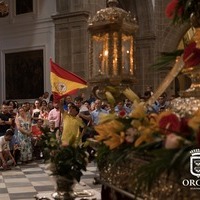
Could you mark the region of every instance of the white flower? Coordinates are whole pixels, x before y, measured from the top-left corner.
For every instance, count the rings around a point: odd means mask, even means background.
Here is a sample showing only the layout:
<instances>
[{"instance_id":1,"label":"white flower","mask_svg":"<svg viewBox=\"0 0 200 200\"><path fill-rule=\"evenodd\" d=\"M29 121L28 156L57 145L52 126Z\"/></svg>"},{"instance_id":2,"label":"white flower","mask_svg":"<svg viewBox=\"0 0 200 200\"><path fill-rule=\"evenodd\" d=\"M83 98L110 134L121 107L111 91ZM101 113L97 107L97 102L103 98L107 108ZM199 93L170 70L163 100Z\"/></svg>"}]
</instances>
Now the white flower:
<instances>
[{"instance_id":1,"label":"white flower","mask_svg":"<svg viewBox=\"0 0 200 200\"><path fill-rule=\"evenodd\" d=\"M125 141L129 143L133 143L135 139L135 137L137 134L137 133L136 129L132 128L128 128L125 133Z\"/></svg>"},{"instance_id":2,"label":"white flower","mask_svg":"<svg viewBox=\"0 0 200 200\"><path fill-rule=\"evenodd\" d=\"M179 148L181 144L182 139L181 137L176 135L172 133L166 136L165 147L167 149L172 149Z\"/></svg>"}]
</instances>

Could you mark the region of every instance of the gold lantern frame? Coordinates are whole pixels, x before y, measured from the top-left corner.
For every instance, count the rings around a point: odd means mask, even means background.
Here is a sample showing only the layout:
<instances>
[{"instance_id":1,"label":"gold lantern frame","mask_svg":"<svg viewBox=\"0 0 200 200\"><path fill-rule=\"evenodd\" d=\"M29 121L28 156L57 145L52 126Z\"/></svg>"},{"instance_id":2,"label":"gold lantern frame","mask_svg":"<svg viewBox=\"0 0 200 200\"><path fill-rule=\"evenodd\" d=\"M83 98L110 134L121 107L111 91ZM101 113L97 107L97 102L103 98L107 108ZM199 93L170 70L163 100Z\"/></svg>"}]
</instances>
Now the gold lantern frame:
<instances>
[{"instance_id":1,"label":"gold lantern frame","mask_svg":"<svg viewBox=\"0 0 200 200\"><path fill-rule=\"evenodd\" d=\"M103 92L105 86L117 86L126 87L131 85L136 82L135 73L135 33L138 28L136 18L131 16L130 12L128 12L118 7L117 8L118 2L117 0L108 0L108 7L100 10L96 14L96 15L89 19L88 24L88 30L90 34L89 57L89 81L90 85L95 87Z\"/></svg>"},{"instance_id":2,"label":"gold lantern frame","mask_svg":"<svg viewBox=\"0 0 200 200\"><path fill-rule=\"evenodd\" d=\"M9 13L9 8L7 3L4 2L6 1L0 1L0 17L6 17Z\"/></svg>"}]
</instances>

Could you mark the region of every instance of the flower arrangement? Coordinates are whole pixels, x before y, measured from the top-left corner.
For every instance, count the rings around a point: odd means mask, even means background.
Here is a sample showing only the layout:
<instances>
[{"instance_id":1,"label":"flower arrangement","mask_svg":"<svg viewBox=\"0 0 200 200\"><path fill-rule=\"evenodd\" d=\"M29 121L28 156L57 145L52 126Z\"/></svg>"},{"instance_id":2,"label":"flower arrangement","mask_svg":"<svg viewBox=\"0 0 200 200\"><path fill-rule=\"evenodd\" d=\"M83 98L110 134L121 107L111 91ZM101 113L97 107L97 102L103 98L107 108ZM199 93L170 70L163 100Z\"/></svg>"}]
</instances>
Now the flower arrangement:
<instances>
[{"instance_id":1,"label":"flower arrangement","mask_svg":"<svg viewBox=\"0 0 200 200\"><path fill-rule=\"evenodd\" d=\"M198 129L200 125L200 120L197 120L200 115L200 111L197 111L194 116L188 117L181 117L177 114L170 110L164 111L158 114L147 114L146 109L143 103L138 103L128 117L127 115L124 119L120 116L115 116L114 114L110 114L107 116L104 114L101 115L101 123L94 128L98 133L96 140L108 146L110 150L117 148L121 145L126 144L136 148L144 144L156 141L162 141L166 148L167 149L174 145L174 149L180 147L180 145L189 144L200 146L200 142L198 139L200 134L200 130ZM192 141L187 137L192 135Z\"/></svg>"},{"instance_id":2,"label":"flower arrangement","mask_svg":"<svg viewBox=\"0 0 200 200\"><path fill-rule=\"evenodd\" d=\"M41 140L42 138L43 143L44 153L45 160L50 163L50 170L52 171L52 175L57 176L61 176L66 178L69 180L73 181L75 180L79 182L82 175L82 171L86 171L86 167L88 162L87 157L86 148L83 143L77 143L77 141L75 138L71 140L70 144L66 146L62 146L56 135L48 131L43 134Z\"/></svg>"},{"instance_id":3,"label":"flower arrangement","mask_svg":"<svg viewBox=\"0 0 200 200\"><path fill-rule=\"evenodd\" d=\"M166 8L165 13L168 18L173 19L173 24L181 24L190 20L193 13L198 13L199 11L200 6L200 2L197 0L171 0L168 4Z\"/></svg>"},{"instance_id":4,"label":"flower arrangement","mask_svg":"<svg viewBox=\"0 0 200 200\"><path fill-rule=\"evenodd\" d=\"M145 160L145 164L131 171L130 174L134 171L134 178L128 182L129 186L131 181L135 183L137 182L137 186L135 185L131 188L146 188L146 190L150 190L155 184L156 180L160 180L164 173L168 175L164 178L166 179L171 175L175 175L174 177L180 178L181 175L185 176L185 172L189 172L189 164L190 150L200 148L200 110L196 111L193 116L181 116L171 110L167 110L157 114L153 113L151 114L147 114L146 105L143 103L139 103L135 100L132 112L127 116L117 116L113 114L106 115L102 114L100 118L101 123L94 128L98 134L95 138L99 145L97 156L97 161L99 168L105 171L111 171L104 168L106 161L109 166L116 166L119 164L126 163L126 165L131 165L132 161L125 163L126 158L135 157ZM126 168L121 167L119 171L121 171ZM112 176L116 178L116 173Z\"/></svg>"}]
</instances>

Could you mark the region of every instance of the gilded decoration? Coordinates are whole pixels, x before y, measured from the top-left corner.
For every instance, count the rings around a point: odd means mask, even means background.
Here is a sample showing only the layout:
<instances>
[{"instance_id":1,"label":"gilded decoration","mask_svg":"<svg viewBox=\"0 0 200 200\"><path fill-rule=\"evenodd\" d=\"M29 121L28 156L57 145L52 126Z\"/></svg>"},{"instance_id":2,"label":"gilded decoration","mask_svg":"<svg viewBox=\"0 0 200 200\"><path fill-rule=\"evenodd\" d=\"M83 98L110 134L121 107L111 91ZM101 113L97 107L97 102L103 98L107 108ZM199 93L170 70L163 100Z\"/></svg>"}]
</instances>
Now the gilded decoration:
<instances>
[{"instance_id":1,"label":"gilded decoration","mask_svg":"<svg viewBox=\"0 0 200 200\"><path fill-rule=\"evenodd\" d=\"M9 10L8 3L7 5L4 1L0 1L0 17L5 17L9 14Z\"/></svg>"},{"instance_id":2,"label":"gilded decoration","mask_svg":"<svg viewBox=\"0 0 200 200\"><path fill-rule=\"evenodd\" d=\"M89 72L89 82L93 89L94 93L98 98L105 99L105 92L111 92L106 90L107 86L120 86L120 91L127 87L134 84L136 82L135 73L135 33L138 27L137 22L135 17L131 16L130 12L128 12L116 6L119 3L115 0L109 0L107 8L99 10L94 16L89 18L88 23L88 30L90 34L89 61L90 59Z\"/></svg>"},{"instance_id":3,"label":"gilded decoration","mask_svg":"<svg viewBox=\"0 0 200 200\"><path fill-rule=\"evenodd\" d=\"M124 10L115 6L117 6L117 1L109 1L108 4L109 7L99 10L96 14L96 15L90 18L89 19L88 23L89 25L89 29L100 29L103 31L105 30L101 29L101 26L113 26L117 24L117 25L121 25L122 29L127 31L130 32L138 28L137 22L135 17L132 17L131 13Z\"/></svg>"},{"instance_id":4,"label":"gilded decoration","mask_svg":"<svg viewBox=\"0 0 200 200\"><path fill-rule=\"evenodd\" d=\"M133 195L135 200L137 197L149 200L161 200L159 199L176 200L195 200L199 199L199 195L200 159L200 105L198 101L200 96L199 72L200 56L200 51L198 45L198 36L196 33L196 38L192 38L191 42L177 58L171 70L152 97L146 102L141 102L138 96L129 88L123 88L120 81L115 83L112 88L105 82L96 82L97 86L103 84L101 94L106 94L107 99L113 99L112 103L116 102L112 95L121 93L133 103L131 112L127 115L117 115L114 113L99 115L100 122L95 127L96 132L95 141L98 145L97 150L97 162L100 172L100 179L104 182L121 189ZM109 74L109 69L107 76L109 81L116 77L116 79L123 76L123 64L121 64L121 68L116 70L115 59L119 52L115 50L121 45L116 38L120 36L122 44L123 33L127 38L133 36L128 31L120 32L123 28L116 30L112 24L117 23L113 14L106 19L112 23L107 26L104 15L103 15L99 23L98 18L101 10L89 25L94 25L93 29L89 27L92 35L96 35L97 32L108 33L108 59L108 68L115 74ZM179 73L185 73L191 78L192 82L191 87L180 98L179 106L173 102L174 107L157 113L148 112L148 106L151 106L155 101L167 88ZM167 8L167 12L174 22L178 23L189 22L191 15L199 14L199 1L195 0L172 0ZM187 107L186 112L181 113L174 109L181 105ZM130 41L129 47L134 49L134 37ZM193 24L195 19L193 16L192 24L198 30L197 23ZM123 55L123 48L120 48L121 58ZM191 108L196 108L191 113ZM185 100L189 104L184 104ZM107 29L100 30L102 27ZM114 6L116 1L109 1L114 2ZM111 92L108 96L108 91ZM189 96L185 97L186 93ZM129 73L131 72L129 67Z\"/></svg>"}]
</instances>

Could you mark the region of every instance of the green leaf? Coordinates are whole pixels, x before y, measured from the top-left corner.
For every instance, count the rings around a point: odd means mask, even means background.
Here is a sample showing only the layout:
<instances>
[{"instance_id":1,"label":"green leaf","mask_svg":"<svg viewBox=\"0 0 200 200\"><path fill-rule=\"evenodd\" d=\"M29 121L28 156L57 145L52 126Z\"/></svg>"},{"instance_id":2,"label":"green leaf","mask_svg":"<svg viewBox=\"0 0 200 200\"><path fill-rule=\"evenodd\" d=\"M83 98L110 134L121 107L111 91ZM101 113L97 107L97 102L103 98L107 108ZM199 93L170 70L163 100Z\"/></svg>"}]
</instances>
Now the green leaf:
<instances>
[{"instance_id":1,"label":"green leaf","mask_svg":"<svg viewBox=\"0 0 200 200\"><path fill-rule=\"evenodd\" d=\"M164 149L164 148L151 151L150 153L151 157L147 163L143 165L136 171L135 175L138 181L136 188L143 189L150 191L151 189L161 177L162 175L162 178L166 178L166 182L169 176L173 174L173 178L179 180L180 177L183 170L186 166L188 162L189 156L189 151L193 148L190 146L186 146L180 149Z\"/></svg>"},{"instance_id":2,"label":"green leaf","mask_svg":"<svg viewBox=\"0 0 200 200\"><path fill-rule=\"evenodd\" d=\"M169 64L175 61L178 55L179 57L183 52L183 50L176 50L172 52L163 52L159 58L158 57L155 64L154 62L154 64L149 67L151 67L156 70L164 69L169 68Z\"/></svg>"}]
</instances>

